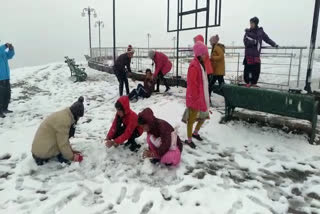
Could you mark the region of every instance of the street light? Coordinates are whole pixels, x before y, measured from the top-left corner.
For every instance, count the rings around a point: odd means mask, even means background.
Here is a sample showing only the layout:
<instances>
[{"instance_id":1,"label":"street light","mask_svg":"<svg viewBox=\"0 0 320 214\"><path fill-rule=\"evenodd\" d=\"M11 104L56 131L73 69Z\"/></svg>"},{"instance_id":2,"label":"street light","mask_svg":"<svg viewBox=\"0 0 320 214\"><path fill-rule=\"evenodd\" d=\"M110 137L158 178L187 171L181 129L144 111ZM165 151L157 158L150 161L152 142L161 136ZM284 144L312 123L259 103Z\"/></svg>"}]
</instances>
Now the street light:
<instances>
[{"instance_id":1,"label":"street light","mask_svg":"<svg viewBox=\"0 0 320 214\"><path fill-rule=\"evenodd\" d=\"M100 20L95 23L95 27L98 27L99 31L99 47L100 59L101 57L101 28L105 27L104 26L104 25L103 21Z\"/></svg>"},{"instance_id":2,"label":"street light","mask_svg":"<svg viewBox=\"0 0 320 214\"><path fill-rule=\"evenodd\" d=\"M148 50L149 48L149 39L151 38L151 34L149 33L147 33L148 45Z\"/></svg>"},{"instance_id":3,"label":"street light","mask_svg":"<svg viewBox=\"0 0 320 214\"><path fill-rule=\"evenodd\" d=\"M91 37L91 14L92 12L95 19L97 16L95 9L91 8L88 5L88 8L84 8L82 14L83 17L85 17L87 13L88 17L89 25L89 43L90 53L90 57L92 57L92 52Z\"/></svg>"}]
</instances>

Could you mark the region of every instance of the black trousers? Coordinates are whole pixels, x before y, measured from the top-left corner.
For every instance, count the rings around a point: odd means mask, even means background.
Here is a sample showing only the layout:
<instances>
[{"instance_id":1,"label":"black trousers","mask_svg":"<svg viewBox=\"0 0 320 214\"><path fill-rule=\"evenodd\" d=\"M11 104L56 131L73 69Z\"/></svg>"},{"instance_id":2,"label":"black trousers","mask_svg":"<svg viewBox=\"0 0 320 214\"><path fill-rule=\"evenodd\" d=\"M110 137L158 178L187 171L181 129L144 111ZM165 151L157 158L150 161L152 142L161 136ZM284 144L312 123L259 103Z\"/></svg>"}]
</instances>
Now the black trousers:
<instances>
[{"instance_id":1,"label":"black trousers","mask_svg":"<svg viewBox=\"0 0 320 214\"><path fill-rule=\"evenodd\" d=\"M218 81L219 85L220 86L225 83L224 78L224 76L222 75L212 75L212 77L210 78L212 78L210 82L210 85L213 85L211 86L215 85L216 81Z\"/></svg>"},{"instance_id":2,"label":"black trousers","mask_svg":"<svg viewBox=\"0 0 320 214\"><path fill-rule=\"evenodd\" d=\"M10 102L11 98L11 89L10 80L0 80L0 112L1 112L8 109L8 106Z\"/></svg>"},{"instance_id":3,"label":"black trousers","mask_svg":"<svg viewBox=\"0 0 320 214\"><path fill-rule=\"evenodd\" d=\"M136 143L135 139L139 137L140 137L140 135L137 129L135 129L131 136L128 140L126 144L136 144ZM118 124L117 126L117 130L113 138L114 139L120 136L125 132L126 128L123 124Z\"/></svg>"},{"instance_id":4,"label":"black trousers","mask_svg":"<svg viewBox=\"0 0 320 214\"><path fill-rule=\"evenodd\" d=\"M243 63L244 65L244 80L246 84L257 84L260 76L261 70L261 63L251 64L247 64L247 62L245 58Z\"/></svg>"},{"instance_id":5,"label":"black trousers","mask_svg":"<svg viewBox=\"0 0 320 214\"><path fill-rule=\"evenodd\" d=\"M122 96L123 94L123 90L124 84L126 89L126 94L129 95L129 85L128 81L127 72L125 71L119 71L115 70L115 73L119 82L119 95Z\"/></svg>"},{"instance_id":6,"label":"black trousers","mask_svg":"<svg viewBox=\"0 0 320 214\"><path fill-rule=\"evenodd\" d=\"M62 154L57 155L55 158L49 159L43 159L39 158L34 155L32 155L34 160L35 160L36 164L39 166L43 165L51 160L56 160L61 163L71 164L71 161L68 160L64 158Z\"/></svg>"},{"instance_id":7,"label":"black trousers","mask_svg":"<svg viewBox=\"0 0 320 214\"><path fill-rule=\"evenodd\" d=\"M159 91L160 87L160 81L162 81L166 88L170 88L169 87L167 83L167 80L165 79L163 74L161 70L160 73L159 71L157 78L158 76L157 81L157 91Z\"/></svg>"}]
</instances>

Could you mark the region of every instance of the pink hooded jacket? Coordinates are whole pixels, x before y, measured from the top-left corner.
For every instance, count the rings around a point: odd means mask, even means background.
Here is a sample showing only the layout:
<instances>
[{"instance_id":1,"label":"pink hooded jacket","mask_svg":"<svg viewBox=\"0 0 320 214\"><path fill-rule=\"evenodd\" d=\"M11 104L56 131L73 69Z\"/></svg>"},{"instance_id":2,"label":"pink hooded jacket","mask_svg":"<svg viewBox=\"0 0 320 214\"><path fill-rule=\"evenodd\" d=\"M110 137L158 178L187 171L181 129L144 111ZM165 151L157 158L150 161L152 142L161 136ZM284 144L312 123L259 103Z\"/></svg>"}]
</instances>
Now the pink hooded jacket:
<instances>
[{"instance_id":1,"label":"pink hooded jacket","mask_svg":"<svg viewBox=\"0 0 320 214\"><path fill-rule=\"evenodd\" d=\"M211 74L215 73L214 72L214 71L211 64L209 53L208 52L208 57L205 61L205 65L206 71L208 75ZM200 42L204 43L204 39L202 35L198 34L200 35L196 35L198 36L194 37L194 41L195 43Z\"/></svg>"},{"instance_id":2,"label":"pink hooded jacket","mask_svg":"<svg viewBox=\"0 0 320 214\"><path fill-rule=\"evenodd\" d=\"M209 109L208 108L205 96L204 85L204 80L203 78L201 65L197 57L200 56L208 54L208 49L202 42L198 42L194 45L193 49L195 57L194 58L191 62L188 69L187 81L186 102L186 106L191 109L200 111L205 112Z\"/></svg>"},{"instance_id":3,"label":"pink hooded jacket","mask_svg":"<svg viewBox=\"0 0 320 214\"><path fill-rule=\"evenodd\" d=\"M153 75L155 77L157 77L160 71L163 75L165 75L170 72L171 68L172 68L172 64L168 57L164 54L156 51L155 54L153 61L154 61L155 65L155 71Z\"/></svg>"}]
</instances>

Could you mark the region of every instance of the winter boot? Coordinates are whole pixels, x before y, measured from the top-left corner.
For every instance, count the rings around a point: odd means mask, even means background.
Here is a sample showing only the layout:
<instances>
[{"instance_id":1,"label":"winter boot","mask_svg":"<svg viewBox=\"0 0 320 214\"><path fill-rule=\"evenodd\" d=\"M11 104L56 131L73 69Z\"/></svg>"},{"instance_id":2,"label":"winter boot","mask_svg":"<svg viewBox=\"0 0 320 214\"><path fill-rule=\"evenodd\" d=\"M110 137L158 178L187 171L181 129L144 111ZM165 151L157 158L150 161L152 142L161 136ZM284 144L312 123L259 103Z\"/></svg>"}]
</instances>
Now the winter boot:
<instances>
[{"instance_id":1,"label":"winter boot","mask_svg":"<svg viewBox=\"0 0 320 214\"><path fill-rule=\"evenodd\" d=\"M135 152L136 152L140 149L141 145L136 143L135 140L134 143L133 141L129 147L130 151Z\"/></svg>"},{"instance_id":2,"label":"winter boot","mask_svg":"<svg viewBox=\"0 0 320 214\"><path fill-rule=\"evenodd\" d=\"M196 146L191 140L190 144L188 140L185 140L185 144L189 146L193 149L196 149Z\"/></svg>"},{"instance_id":3,"label":"winter boot","mask_svg":"<svg viewBox=\"0 0 320 214\"><path fill-rule=\"evenodd\" d=\"M168 86L165 91L166 92L168 92L170 89L170 87Z\"/></svg>"},{"instance_id":4,"label":"winter boot","mask_svg":"<svg viewBox=\"0 0 320 214\"><path fill-rule=\"evenodd\" d=\"M0 118L5 118L6 117L2 111L0 111Z\"/></svg>"},{"instance_id":5,"label":"winter boot","mask_svg":"<svg viewBox=\"0 0 320 214\"><path fill-rule=\"evenodd\" d=\"M199 134L192 134L193 135L191 136L199 141L203 141L203 140L200 136Z\"/></svg>"},{"instance_id":6,"label":"winter boot","mask_svg":"<svg viewBox=\"0 0 320 214\"><path fill-rule=\"evenodd\" d=\"M3 113L8 114L13 113L13 111L7 109L3 111Z\"/></svg>"}]
</instances>

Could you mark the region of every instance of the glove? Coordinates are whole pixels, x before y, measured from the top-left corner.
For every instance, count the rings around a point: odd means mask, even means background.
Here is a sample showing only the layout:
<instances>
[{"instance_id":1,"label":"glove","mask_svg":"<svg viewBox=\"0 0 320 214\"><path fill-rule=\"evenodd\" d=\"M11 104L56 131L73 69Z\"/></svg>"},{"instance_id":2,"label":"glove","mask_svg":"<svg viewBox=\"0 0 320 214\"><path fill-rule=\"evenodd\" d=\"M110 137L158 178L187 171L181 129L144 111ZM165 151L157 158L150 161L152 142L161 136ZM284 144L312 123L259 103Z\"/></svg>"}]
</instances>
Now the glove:
<instances>
[{"instance_id":1,"label":"glove","mask_svg":"<svg viewBox=\"0 0 320 214\"><path fill-rule=\"evenodd\" d=\"M276 44L274 47L277 48L279 48L279 45Z\"/></svg>"},{"instance_id":2,"label":"glove","mask_svg":"<svg viewBox=\"0 0 320 214\"><path fill-rule=\"evenodd\" d=\"M82 154L78 153L75 153L74 156L73 161L76 162L82 162L83 161L83 157Z\"/></svg>"}]
</instances>

